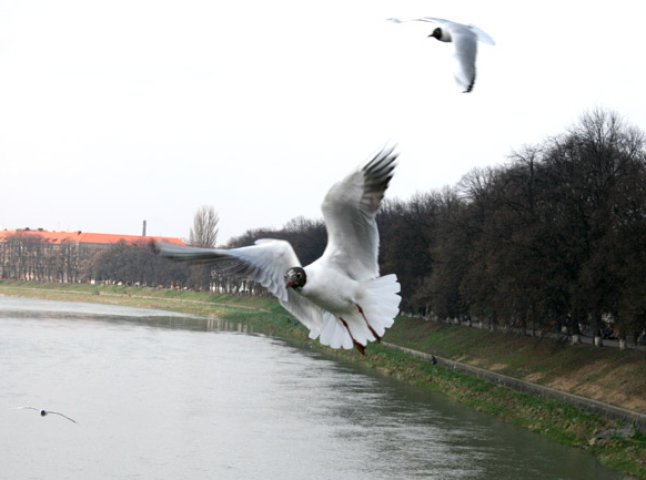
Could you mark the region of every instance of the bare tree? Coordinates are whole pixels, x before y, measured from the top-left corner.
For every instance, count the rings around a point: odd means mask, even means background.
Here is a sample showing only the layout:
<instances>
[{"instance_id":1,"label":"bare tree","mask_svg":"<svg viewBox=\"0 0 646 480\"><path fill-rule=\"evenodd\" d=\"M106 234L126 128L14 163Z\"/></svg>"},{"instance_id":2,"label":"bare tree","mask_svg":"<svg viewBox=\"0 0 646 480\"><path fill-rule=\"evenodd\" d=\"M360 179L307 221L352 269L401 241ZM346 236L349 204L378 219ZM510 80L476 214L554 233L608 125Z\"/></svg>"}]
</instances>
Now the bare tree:
<instances>
[{"instance_id":1,"label":"bare tree","mask_svg":"<svg viewBox=\"0 0 646 480\"><path fill-rule=\"evenodd\" d=\"M217 225L218 227L219 218L213 207L204 205L195 213L193 225L190 231L189 242L192 246L202 247L215 247L218 231Z\"/></svg>"},{"instance_id":2,"label":"bare tree","mask_svg":"<svg viewBox=\"0 0 646 480\"><path fill-rule=\"evenodd\" d=\"M189 240L190 244L197 247L211 248L215 247L217 238L219 218L213 207L204 205L196 213L194 217L193 226L190 231ZM191 267L191 274L187 281L193 288L202 289L209 289L212 282L213 273L210 267L205 265Z\"/></svg>"}]
</instances>

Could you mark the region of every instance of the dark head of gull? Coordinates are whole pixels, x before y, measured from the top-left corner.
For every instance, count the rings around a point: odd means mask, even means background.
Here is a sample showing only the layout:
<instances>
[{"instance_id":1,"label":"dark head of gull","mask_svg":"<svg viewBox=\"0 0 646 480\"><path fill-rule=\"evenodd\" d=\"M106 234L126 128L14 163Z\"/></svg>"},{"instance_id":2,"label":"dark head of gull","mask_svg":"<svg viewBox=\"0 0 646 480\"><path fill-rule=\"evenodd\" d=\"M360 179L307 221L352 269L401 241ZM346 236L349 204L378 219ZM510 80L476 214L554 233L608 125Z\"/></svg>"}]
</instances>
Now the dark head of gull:
<instances>
[{"instance_id":1,"label":"dark head of gull","mask_svg":"<svg viewBox=\"0 0 646 480\"><path fill-rule=\"evenodd\" d=\"M431 37L435 38L440 41L447 42L451 42L452 40L451 36L448 31L449 30L442 30L442 28L438 27L434 29L432 33L428 35L429 39Z\"/></svg>"},{"instance_id":2,"label":"dark head of gull","mask_svg":"<svg viewBox=\"0 0 646 480\"><path fill-rule=\"evenodd\" d=\"M306 284L307 278L305 271L302 267L292 267L285 273L284 277L286 284L286 288L302 288Z\"/></svg>"}]
</instances>

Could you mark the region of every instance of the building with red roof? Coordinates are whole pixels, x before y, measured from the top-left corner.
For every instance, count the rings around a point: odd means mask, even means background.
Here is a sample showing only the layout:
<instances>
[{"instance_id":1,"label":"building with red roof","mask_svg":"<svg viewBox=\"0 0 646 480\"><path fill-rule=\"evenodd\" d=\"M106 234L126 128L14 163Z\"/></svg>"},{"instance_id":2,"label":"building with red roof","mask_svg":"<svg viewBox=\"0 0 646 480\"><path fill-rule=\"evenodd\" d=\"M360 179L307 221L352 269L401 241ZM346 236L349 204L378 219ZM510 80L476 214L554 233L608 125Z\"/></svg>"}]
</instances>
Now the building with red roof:
<instances>
[{"instance_id":1,"label":"building with red roof","mask_svg":"<svg viewBox=\"0 0 646 480\"><path fill-rule=\"evenodd\" d=\"M18 236L36 238L53 245L59 245L67 242L75 244L90 246L107 246L116 244L122 242L133 245L139 245L151 242L158 242L169 243L180 246L187 245L184 241L178 238L170 237L113 234L91 233L79 231L73 232L54 232L42 230L35 230L25 229L23 230L8 230L0 231L0 243L5 242L7 238Z\"/></svg>"},{"instance_id":2,"label":"building with red roof","mask_svg":"<svg viewBox=\"0 0 646 480\"><path fill-rule=\"evenodd\" d=\"M187 244L179 238L154 236L89 233L80 231L72 232L52 232L39 229L35 230L25 229L0 231L0 279L72 282L93 281L97 263L101 255L112 247L146 247L156 242L173 244L181 247Z\"/></svg>"}]
</instances>

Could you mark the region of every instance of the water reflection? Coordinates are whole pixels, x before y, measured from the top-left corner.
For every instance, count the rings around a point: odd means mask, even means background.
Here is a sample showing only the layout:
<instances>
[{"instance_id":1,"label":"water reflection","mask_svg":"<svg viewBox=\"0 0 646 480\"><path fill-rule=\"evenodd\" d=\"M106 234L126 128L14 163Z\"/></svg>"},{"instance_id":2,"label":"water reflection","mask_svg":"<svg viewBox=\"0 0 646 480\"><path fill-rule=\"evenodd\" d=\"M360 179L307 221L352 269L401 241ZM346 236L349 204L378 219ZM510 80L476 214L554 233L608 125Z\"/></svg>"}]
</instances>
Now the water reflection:
<instances>
[{"instance_id":1,"label":"water reflection","mask_svg":"<svg viewBox=\"0 0 646 480\"><path fill-rule=\"evenodd\" d=\"M53 307L28 301L17 307L0 298L0 425L0 462L4 478L100 479L104 478L333 479L545 479L610 479L623 477L605 469L584 452L561 447L536 436L452 403L440 395L432 395L380 378L373 377L268 338L235 332L236 325L209 319L170 317L166 311L147 316L125 310L93 312L93 306ZM34 405L67 412L81 423L60 423L8 408L20 405Z\"/></svg>"},{"instance_id":2,"label":"water reflection","mask_svg":"<svg viewBox=\"0 0 646 480\"><path fill-rule=\"evenodd\" d=\"M236 331L240 333L254 333L249 325L213 317L201 317L183 313L160 310L78 302L67 302L40 300L32 300L15 297L6 297L0 296L0 318L19 318L77 320L86 320L101 321L113 323L123 321L159 328L182 329L200 331Z\"/></svg>"}]
</instances>

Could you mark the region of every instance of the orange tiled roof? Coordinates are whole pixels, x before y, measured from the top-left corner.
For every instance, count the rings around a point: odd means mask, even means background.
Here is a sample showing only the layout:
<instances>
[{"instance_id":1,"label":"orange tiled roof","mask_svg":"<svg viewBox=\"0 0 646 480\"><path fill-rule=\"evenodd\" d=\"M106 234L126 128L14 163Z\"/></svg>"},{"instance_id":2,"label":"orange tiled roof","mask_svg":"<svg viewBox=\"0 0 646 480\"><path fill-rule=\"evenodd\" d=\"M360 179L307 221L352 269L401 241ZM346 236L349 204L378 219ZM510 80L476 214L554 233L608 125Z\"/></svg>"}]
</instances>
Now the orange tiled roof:
<instances>
[{"instance_id":1,"label":"orange tiled roof","mask_svg":"<svg viewBox=\"0 0 646 480\"><path fill-rule=\"evenodd\" d=\"M0 242L4 241L7 237L18 234L39 237L43 240L55 244L59 244L64 242L68 242L86 244L115 244L123 240L125 242L129 244L138 244L144 242L154 241L168 243L181 246L187 245L182 239L171 237L145 236L112 234L91 233L81 232L56 232L33 230L18 230L10 231L0 231Z\"/></svg>"}]
</instances>

